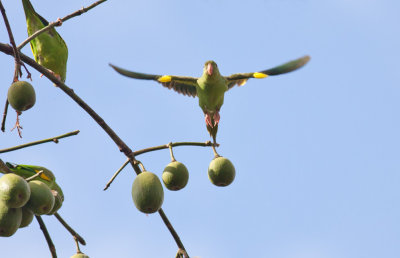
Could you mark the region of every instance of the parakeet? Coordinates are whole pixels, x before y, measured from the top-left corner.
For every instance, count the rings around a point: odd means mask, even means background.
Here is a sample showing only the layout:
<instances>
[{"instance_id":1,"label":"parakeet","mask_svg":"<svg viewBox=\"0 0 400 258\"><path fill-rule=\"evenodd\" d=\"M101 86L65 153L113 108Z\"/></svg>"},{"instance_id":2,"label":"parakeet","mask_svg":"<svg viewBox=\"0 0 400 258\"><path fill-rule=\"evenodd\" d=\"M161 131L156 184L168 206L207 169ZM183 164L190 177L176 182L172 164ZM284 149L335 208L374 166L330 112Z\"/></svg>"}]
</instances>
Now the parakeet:
<instances>
[{"instance_id":1,"label":"parakeet","mask_svg":"<svg viewBox=\"0 0 400 258\"><path fill-rule=\"evenodd\" d=\"M236 85L243 86L249 78L263 78L270 76L291 72L305 65L310 60L310 56L305 56L276 67L258 72L248 73L239 73L228 76L222 76L219 71L217 64L213 61L207 61L204 66L201 78L166 75L158 75L139 73L126 70L110 64L117 72L125 76L138 79L153 80L160 83L167 88L172 89L181 94L194 97L198 95L199 101L199 105L204 112L206 125L208 131L216 144L216 136L220 119L219 111L224 101L224 93Z\"/></svg>"},{"instance_id":2,"label":"parakeet","mask_svg":"<svg viewBox=\"0 0 400 258\"><path fill-rule=\"evenodd\" d=\"M54 28L41 34L32 40L30 42L32 52L36 62L50 70L53 74L64 82L66 78L66 70L68 55L68 49L66 44L59 34L58 34ZM35 11L30 1L28 0L22 0L26 18L28 35L31 36L32 34L48 25L49 23Z\"/></svg>"}]
</instances>

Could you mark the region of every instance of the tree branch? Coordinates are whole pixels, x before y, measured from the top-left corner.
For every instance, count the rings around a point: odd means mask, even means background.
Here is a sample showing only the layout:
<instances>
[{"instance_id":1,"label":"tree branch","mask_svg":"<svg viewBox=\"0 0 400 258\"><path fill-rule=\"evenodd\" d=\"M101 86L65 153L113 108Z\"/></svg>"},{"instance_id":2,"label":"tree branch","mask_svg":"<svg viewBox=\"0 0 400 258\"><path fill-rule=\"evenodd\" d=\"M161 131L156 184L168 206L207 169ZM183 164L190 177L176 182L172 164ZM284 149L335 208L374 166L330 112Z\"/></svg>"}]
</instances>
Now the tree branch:
<instances>
[{"instance_id":1,"label":"tree branch","mask_svg":"<svg viewBox=\"0 0 400 258\"><path fill-rule=\"evenodd\" d=\"M0 153L2 153L14 151L19 149L28 147L45 143L50 142L58 143L58 140L62 138L64 138L76 135L81 131L77 130L75 131L58 136L46 139L33 142L29 143L4 149L0 149Z\"/></svg>"},{"instance_id":2,"label":"tree branch","mask_svg":"<svg viewBox=\"0 0 400 258\"><path fill-rule=\"evenodd\" d=\"M160 150L164 149L168 149L171 144L171 147L182 146L193 146L210 147L214 145L210 142L212 141L207 141L203 143L201 142L177 142L164 145L157 146L144 149L140 150L134 152L134 155L137 156L148 152Z\"/></svg>"},{"instance_id":3,"label":"tree branch","mask_svg":"<svg viewBox=\"0 0 400 258\"><path fill-rule=\"evenodd\" d=\"M21 63L20 58L19 52L16 46L13 34L7 17L6 12L2 3L1 0L0 1L0 10L2 14L5 24L9 36L10 44L12 45L15 64L14 74L12 82L13 81L14 82L18 81L18 78L21 73L20 66ZM5 131L5 125L8 109L9 102L7 97L6 101L1 125L1 129L4 133Z\"/></svg>"},{"instance_id":4,"label":"tree branch","mask_svg":"<svg viewBox=\"0 0 400 258\"><path fill-rule=\"evenodd\" d=\"M84 239L73 229L66 223L60 215L56 212L54 215L62 225L66 228L69 233L83 245L86 245L86 243Z\"/></svg>"},{"instance_id":5,"label":"tree branch","mask_svg":"<svg viewBox=\"0 0 400 258\"><path fill-rule=\"evenodd\" d=\"M18 50L22 49L25 45L38 36L46 31L50 30L56 26L61 26L63 22L64 22L72 18L80 15L84 13L85 13L91 9L104 2L108 0L100 0L85 8L83 8L60 19L54 22L50 22L47 26L37 31L21 43L17 48Z\"/></svg>"},{"instance_id":6,"label":"tree branch","mask_svg":"<svg viewBox=\"0 0 400 258\"><path fill-rule=\"evenodd\" d=\"M4 132L5 132L5 126L6 120L8 109L9 104L8 99L7 97L6 99L5 106L4 108L2 121L1 126L1 131Z\"/></svg>"},{"instance_id":7,"label":"tree branch","mask_svg":"<svg viewBox=\"0 0 400 258\"><path fill-rule=\"evenodd\" d=\"M52 257L53 258L57 258L56 250L51 238L48 232L43 220L42 220L41 216L37 215L35 215L36 219L37 220L44 235L50 250Z\"/></svg>"},{"instance_id":8,"label":"tree branch","mask_svg":"<svg viewBox=\"0 0 400 258\"><path fill-rule=\"evenodd\" d=\"M145 153L159 150L166 149L178 146L197 146L206 147L211 146L212 148L213 144L211 142L211 141L207 141L203 143L201 142L181 142L169 143L169 144L152 147L136 151L133 152L135 156L137 156ZM129 163L129 158L114 174L110 180L107 183L104 189L102 190L107 190L115 179L126 165ZM171 158L173 158L173 154L171 154Z\"/></svg>"},{"instance_id":9,"label":"tree branch","mask_svg":"<svg viewBox=\"0 0 400 258\"><path fill-rule=\"evenodd\" d=\"M138 174L142 173L136 161L134 153L132 151L125 143L97 113L77 95L75 94L73 90L57 78L49 71L45 68L37 63L32 59L25 55L21 53L21 60L35 69L41 73L45 76L51 81L55 84L65 93L72 99L94 119L99 126L103 129L114 142L118 146L119 150L125 154L128 158L137 175ZM168 220L161 208L159 213L164 223L170 231L176 243L180 249L186 250L183 245L176 232ZM12 48L6 44L0 43L0 51L9 55L13 55Z\"/></svg>"},{"instance_id":10,"label":"tree branch","mask_svg":"<svg viewBox=\"0 0 400 258\"><path fill-rule=\"evenodd\" d=\"M104 189L103 189L104 191L107 190L114 180L127 164L129 164L130 160L128 158L127 161L116 171L112 177L107 183Z\"/></svg>"},{"instance_id":11,"label":"tree branch","mask_svg":"<svg viewBox=\"0 0 400 258\"><path fill-rule=\"evenodd\" d=\"M20 70L20 59L19 52L16 46L11 28L7 17L6 12L2 3L1 0L0 1L0 10L2 14L5 24L9 36L10 44L12 45L13 51L14 54L13 54L15 61L15 69L13 82L17 81Z\"/></svg>"}]
</instances>

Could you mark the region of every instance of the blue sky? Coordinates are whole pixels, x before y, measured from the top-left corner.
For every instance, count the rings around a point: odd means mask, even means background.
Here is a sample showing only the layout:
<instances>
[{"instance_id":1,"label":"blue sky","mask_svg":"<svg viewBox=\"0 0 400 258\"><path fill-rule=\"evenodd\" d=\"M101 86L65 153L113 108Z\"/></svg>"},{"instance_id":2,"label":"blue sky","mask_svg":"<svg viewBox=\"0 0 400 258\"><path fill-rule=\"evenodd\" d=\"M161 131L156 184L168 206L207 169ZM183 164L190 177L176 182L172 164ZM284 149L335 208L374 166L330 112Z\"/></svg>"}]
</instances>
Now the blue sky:
<instances>
[{"instance_id":1,"label":"blue sky","mask_svg":"<svg viewBox=\"0 0 400 258\"><path fill-rule=\"evenodd\" d=\"M400 123L398 117L400 92L399 29L399 1L381 0L292 1L288 0L218 1L149 0L145 1L109 1L87 13L64 23L58 30L69 46L67 84L100 114L130 147L136 150L175 141L207 141L208 137L202 112L195 99L179 95L154 83L126 78L117 74L108 66L109 62L134 71L161 74L200 76L204 62L210 59L216 60L223 75L266 69L306 54L312 57L310 63L299 71L262 80L250 80L244 87L231 89L225 96L218 136L220 154L230 159L236 167L236 179L229 187L219 188L211 184L207 177L207 167L213 156L211 149L195 147L179 147L174 150L176 158L188 166L190 177L187 187L179 192L165 191L164 209L192 257L354 258L399 257L400 175ZM15 118L14 112L9 113L6 133L0 135L0 149L81 129L80 135L60 141L59 145L47 144L0 155L1 159L17 163L42 165L52 170L64 191L66 199L60 213L88 241L82 250L91 257L173 257L178 248L157 214L147 216L136 210L131 199L131 186L135 176L131 168L125 169L107 192L102 191L106 182L126 159L101 129L81 108L31 68L37 97L36 106L22 115L23 140L11 131ZM33 222L30 227L19 231L12 237L0 239L0 245L3 257L49 257L49 251L37 223ZM51 22L92 2L71 0L67 1L31 1L38 12ZM44 217L60 257L70 257L74 252L73 240L54 217ZM17 42L22 42L27 36L21 1L3 1ZM169 152L165 150L138 156L148 170L160 175L169 160ZM0 54L1 99L5 99L14 68L13 59ZM0 31L0 42L9 42L3 22ZM31 56L29 46L22 51Z\"/></svg>"}]
</instances>

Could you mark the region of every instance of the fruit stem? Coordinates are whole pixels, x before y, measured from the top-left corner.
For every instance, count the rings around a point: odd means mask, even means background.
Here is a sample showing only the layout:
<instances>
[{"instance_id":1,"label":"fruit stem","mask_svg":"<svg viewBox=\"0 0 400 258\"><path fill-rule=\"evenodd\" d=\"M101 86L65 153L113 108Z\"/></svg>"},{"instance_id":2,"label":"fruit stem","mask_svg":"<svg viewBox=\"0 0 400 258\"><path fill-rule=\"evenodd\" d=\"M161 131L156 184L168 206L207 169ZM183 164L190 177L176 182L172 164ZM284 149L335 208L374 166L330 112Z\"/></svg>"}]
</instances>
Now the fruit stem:
<instances>
[{"instance_id":1,"label":"fruit stem","mask_svg":"<svg viewBox=\"0 0 400 258\"><path fill-rule=\"evenodd\" d=\"M189 257L186 251L186 250L179 248L178 252L177 253L175 258L187 258Z\"/></svg>"},{"instance_id":2,"label":"fruit stem","mask_svg":"<svg viewBox=\"0 0 400 258\"><path fill-rule=\"evenodd\" d=\"M174 156L172 147L172 143L171 141L168 145L168 146L170 153L171 158L171 162L175 162L176 160Z\"/></svg>"},{"instance_id":3,"label":"fruit stem","mask_svg":"<svg viewBox=\"0 0 400 258\"><path fill-rule=\"evenodd\" d=\"M80 249L78 239L77 240L76 236L73 236L76 246L78 255L80 253L82 253Z\"/></svg>"},{"instance_id":4,"label":"fruit stem","mask_svg":"<svg viewBox=\"0 0 400 258\"><path fill-rule=\"evenodd\" d=\"M147 170L145 168L141 161L137 161L136 159L136 163L141 167L142 171L143 172Z\"/></svg>"},{"instance_id":5,"label":"fruit stem","mask_svg":"<svg viewBox=\"0 0 400 258\"><path fill-rule=\"evenodd\" d=\"M212 147L214 154L215 158L221 157L220 156L217 152L215 148L215 145L212 145Z\"/></svg>"}]
</instances>

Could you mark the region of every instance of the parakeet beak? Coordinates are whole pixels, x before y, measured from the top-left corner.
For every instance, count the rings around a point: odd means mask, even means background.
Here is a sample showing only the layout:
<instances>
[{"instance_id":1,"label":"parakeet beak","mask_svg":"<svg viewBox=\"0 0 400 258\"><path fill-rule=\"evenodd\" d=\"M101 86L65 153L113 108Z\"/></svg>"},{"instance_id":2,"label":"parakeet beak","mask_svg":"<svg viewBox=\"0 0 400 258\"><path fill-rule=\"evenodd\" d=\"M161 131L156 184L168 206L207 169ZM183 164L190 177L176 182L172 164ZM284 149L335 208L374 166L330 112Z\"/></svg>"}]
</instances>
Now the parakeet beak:
<instances>
[{"instance_id":1,"label":"parakeet beak","mask_svg":"<svg viewBox=\"0 0 400 258\"><path fill-rule=\"evenodd\" d=\"M210 62L207 66L207 72L209 76L210 74L210 77L213 73L213 67L211 63Z\"/></svg>"}]
</instances>

